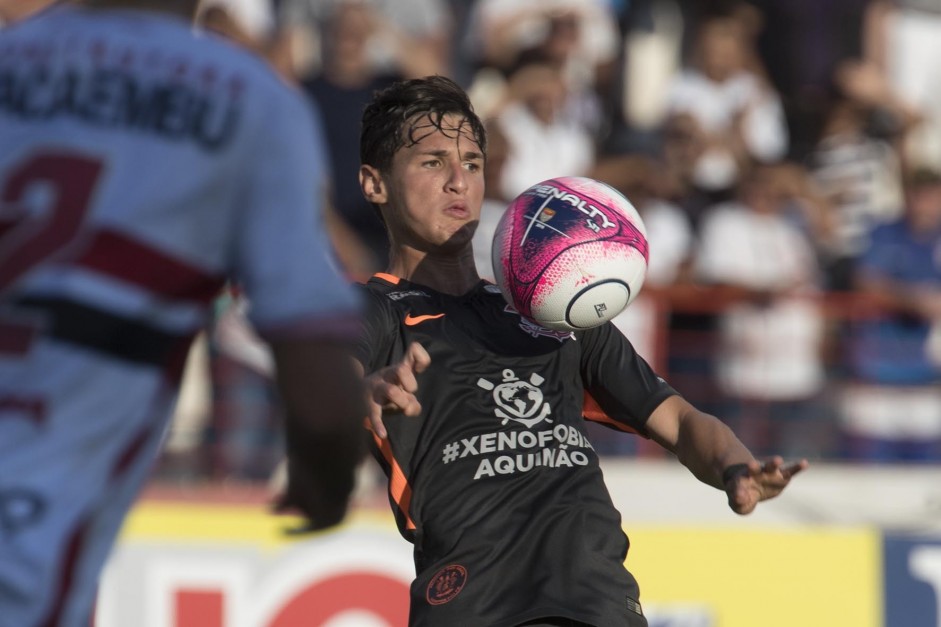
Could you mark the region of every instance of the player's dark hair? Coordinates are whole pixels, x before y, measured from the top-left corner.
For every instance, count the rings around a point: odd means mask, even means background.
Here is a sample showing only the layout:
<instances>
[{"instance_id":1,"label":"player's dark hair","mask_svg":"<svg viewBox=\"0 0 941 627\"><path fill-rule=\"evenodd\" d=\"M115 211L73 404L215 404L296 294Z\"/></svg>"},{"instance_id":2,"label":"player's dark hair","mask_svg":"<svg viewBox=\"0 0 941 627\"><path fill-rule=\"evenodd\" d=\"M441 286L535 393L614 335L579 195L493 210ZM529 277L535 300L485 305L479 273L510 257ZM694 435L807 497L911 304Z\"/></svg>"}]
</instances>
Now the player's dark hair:
<instances>
[{"instance_id":1,"label":"player's dark hair","mask_svg":"<svg viewBox=\"0 0 941 627\"><path fill-rule=\"evenodd\" d=\"M423 78L400 81L377 93L363 112L360 141L360 163L373 166L381 171L389 171L395 152L404 147L413 145L424 137L424 131L417 137L415 123L425 117L437 130L448 133L442 126L443 117L452 114L464 117L482 153L486 156L486 132L465 91L451 79L437 75Z\"/></svg>"}]
</instances>

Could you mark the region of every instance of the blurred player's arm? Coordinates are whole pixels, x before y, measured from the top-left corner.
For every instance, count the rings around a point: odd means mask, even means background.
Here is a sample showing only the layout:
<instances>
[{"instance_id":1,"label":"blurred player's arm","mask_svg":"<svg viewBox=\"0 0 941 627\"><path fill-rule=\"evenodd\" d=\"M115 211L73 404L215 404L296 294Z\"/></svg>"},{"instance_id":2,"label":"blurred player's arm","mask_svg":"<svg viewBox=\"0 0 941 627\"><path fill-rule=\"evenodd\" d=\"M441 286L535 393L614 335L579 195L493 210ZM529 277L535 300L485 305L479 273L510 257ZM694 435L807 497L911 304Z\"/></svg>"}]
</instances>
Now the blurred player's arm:
<instances>
[{"instance_id":1,"label":"blurred player's arm","mask_svg":"<svg viewBox=\"0 0 941 627\"><path fill-rule=\"evenodd\" d=\"M647 429L652 439L671 452L701 481L726 492L730 508L738 514L748 514L762 501L773 498L782 492L792 477L808 466L806 459L786 466L779 456L765 462L759 462L727 426L713 416L698 410L680 396L672 396L659 405L647 421Z\"/></svg>"},{"instance_id":2,"label":"blurred player's arm","mask_svg":"<svg viewBox=\"0 0 941 627\"><path fill-rule=\"evenodd\" d=\"M280 510L297 510L309 519L306 530L326 528L341 522L355 483L354 472L366 449L361 426L366 410L362 381L351 362L359 338L362 308L355 290L338 271L323 222L324 202L328 167L323 130L311 105L297 90L286 88L281 80L270 74L262 84L269 89L254 101L259 106L244 118L253 125L242 134L243 177L232 183L239 186L238 238L232 251L231 274L243 289L251 308L247 312L254 329L272 348L276 378L284 407L288 482L278 503Z\"/></svg>"},{"instance_id":3,"label":"blurred player's arm","mask_svg":"<svg viewBox=\"0 0 941 627\"><path fill-rule=\"evenodd\" d=\"M276 367L277 384L285 407L287 444L288 483L277 505L278 510L298 509L308 520L307 530L322 529L340 523L346 512L349 499L355 484L355 469L365 453L365 442L361 425L367 410L362 380L352 361L352 341L307 339L273 341L271 345Z\"/></svg>"}]
</instances>

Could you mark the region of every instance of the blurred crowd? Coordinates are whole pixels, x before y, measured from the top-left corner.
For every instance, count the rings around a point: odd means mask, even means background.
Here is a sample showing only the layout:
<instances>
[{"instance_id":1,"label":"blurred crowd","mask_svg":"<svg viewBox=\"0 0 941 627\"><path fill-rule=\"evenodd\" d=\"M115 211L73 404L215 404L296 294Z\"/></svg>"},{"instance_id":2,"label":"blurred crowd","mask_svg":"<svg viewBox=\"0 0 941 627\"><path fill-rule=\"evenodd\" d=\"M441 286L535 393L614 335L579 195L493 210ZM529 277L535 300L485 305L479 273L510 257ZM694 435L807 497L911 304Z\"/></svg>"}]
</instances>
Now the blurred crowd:
<instances>
[{"instance_id":1,"label":"blurred crowd","mask_svg":"<svg viewBox=\"0 0 941 627\"><path fill-rule=\"evenodd\" d=\"M475 246L481 276L490 276L489 245L496 222L510 200L534 183L559 175L587 175L608 183L628 196L644 218L650 241L650 267L642 296L615 322L663 375L695 404L729 422L757 454L874 462L941 462L941 92L941 5L934 0L203 0L201 25L255 51L308 96L325 129L333 172L330 226L339 260L358 280L384 268L387 252L384 229L358 189L359 115L370 94L397 79L446 74L465 86L488 129L487 193ZM277 398L270 383L270 360L244 321L245 303L233 289L219 300L216 322L193 351L165 472L252 481L267 478L278 459ZM598 452L613 455L654 455L644 440L595 430L592 434Z\"/></svg>"}]
</instances>

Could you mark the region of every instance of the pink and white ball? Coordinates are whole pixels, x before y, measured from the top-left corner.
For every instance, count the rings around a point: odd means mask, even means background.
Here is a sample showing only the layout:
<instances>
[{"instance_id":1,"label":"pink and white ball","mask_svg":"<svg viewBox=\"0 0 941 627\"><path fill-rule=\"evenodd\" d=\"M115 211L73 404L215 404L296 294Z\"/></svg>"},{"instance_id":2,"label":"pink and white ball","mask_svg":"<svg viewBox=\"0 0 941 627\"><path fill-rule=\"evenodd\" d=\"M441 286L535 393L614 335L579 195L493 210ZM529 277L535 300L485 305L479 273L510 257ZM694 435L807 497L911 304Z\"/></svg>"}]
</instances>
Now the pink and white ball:
<instances>
[{"instance_id":1,"label":"pink and white ball","mask_svg":"<svg viewBox=\"0 0 941 627\"><path fill-rule=\"evenodd\" d=\"M521 315L547 328L562 331L571 331L595 327L612 319L627 307L638 295L645 279L649 255L645 226L636 209L623 195L608 185L587 177L558 177L532 186L511 202L496 229L492 249L492 262L495 277L504 297Z\"/></svg>"}]
</instances>

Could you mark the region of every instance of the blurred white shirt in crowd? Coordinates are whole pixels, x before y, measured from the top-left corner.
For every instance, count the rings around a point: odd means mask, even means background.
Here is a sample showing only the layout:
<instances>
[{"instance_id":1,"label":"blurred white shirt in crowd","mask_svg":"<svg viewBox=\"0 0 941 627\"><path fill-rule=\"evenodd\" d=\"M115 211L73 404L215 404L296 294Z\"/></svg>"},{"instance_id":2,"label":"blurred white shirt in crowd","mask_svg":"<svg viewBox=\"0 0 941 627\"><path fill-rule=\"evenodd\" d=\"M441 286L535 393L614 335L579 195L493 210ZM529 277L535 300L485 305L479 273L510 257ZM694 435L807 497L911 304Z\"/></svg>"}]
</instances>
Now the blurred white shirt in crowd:
<instances>
[{"instance_id":1,"label":"blurred white shirt in crowd","mask_svg":"<svg viewBox=\"0 0 941 627\"><path fill-rule=\"evenodd\" d=\"M824 328L823 315L813 297L817 267L815 254L805 236L782 215L759 214L734 201L717 206L704 217L695 265L696 276L703 282L735 285L756 290L787 290L786 294L773 296L765 306L747 303L732 305L723 312L721 320L722 354L719 361L719 381L724 390L739 397L772 400L795 400L808 397L819 391L825 382L821 350Z\"/></svg>"}]
</instances>

